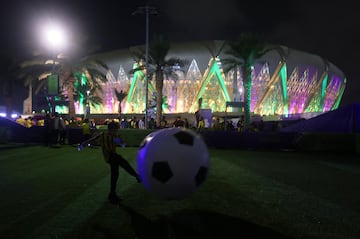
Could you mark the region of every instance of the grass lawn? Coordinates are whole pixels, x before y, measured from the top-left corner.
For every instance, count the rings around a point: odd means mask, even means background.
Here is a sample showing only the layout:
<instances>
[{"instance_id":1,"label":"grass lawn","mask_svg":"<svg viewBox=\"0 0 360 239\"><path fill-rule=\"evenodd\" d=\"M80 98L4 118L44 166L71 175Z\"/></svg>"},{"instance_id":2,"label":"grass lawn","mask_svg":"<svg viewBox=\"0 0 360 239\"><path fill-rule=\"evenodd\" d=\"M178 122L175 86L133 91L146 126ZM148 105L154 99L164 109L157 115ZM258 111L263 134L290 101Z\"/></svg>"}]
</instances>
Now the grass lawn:
<instances>
[{"instance_id":1,"label":"grass lawn","mask_svg":"<svg viewBox=\"0 0 360 239\"><path fill-rule=\"evenodd\" d=\"M118 192L124 199L121 205L117 206L107 203L106 198L109 188L109 170L102 158L99 148L89 148L80 152L70 145L59 148L50 148L39 146L29 147L0 147L0 238L62 238L66 239L85 238L227 238L282 238L320 238L360 238L360 191L357 186L360 181L360 163L358 155L317 153L249 151L243 150L210 150L211 166L207 180L193 195L181 201L166 201L155 198L131 177L121 170L118 188ZM119 148L118 152L122 153L135 168L137 148Z\"/></svg>"}]
</instances>

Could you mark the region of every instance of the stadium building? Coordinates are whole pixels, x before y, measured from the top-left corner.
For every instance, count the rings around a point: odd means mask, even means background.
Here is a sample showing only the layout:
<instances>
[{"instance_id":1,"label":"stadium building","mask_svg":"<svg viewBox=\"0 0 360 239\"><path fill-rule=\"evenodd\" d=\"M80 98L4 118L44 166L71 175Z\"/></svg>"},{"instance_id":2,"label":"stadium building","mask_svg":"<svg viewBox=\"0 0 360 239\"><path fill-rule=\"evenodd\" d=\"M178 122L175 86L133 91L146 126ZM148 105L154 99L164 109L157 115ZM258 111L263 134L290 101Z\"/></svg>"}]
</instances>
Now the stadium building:
<instances>
[{"instance_id":1,"label":"stadium building","mask_svg":"<svg viewBox=\"0 0 360 239\"><path fill-rule=\"evenodd\" d=\"M267 53L259 59L256 59L252 74L251 101L251 112L257 115L265 116L322 113L338 108L346 85L346 78L343 72L330 62L316 55L282 46L287 55L281 56L278 51L274 50ZM243 102L244 98L243 75L239 66L236 75L234 70L224 73L221 62L225 55L220 54L214 58L206 46L200 42L191 43L181 43L173 44L169 53L169 57L175 57L187 60L189 64L182 69L175 69L177 77L165 78L164 83L163 94L166 98L167 107L163 107L164 113L192 113L196 111L198 99L202 98L202 108L211 109L212 112L238 111L240 109L229 107L228 102ZM127 98L121 103L122 113L129 114L145 113L145 73L140 71L129 74L136 65L129 49L124 49L96 55L100 59L106 62L110 69L107 75L108 82L102 85L103 91L101 97L103 101L103 105L91 108L91 112L97 114L119 113L119 104L114 90L127 92ZM154 98L155 86L155 80L150 80L148 96L150 101ZM77 114L82 114L83 108L79 103L76 108Z\"/></svg>"}]
</instances>

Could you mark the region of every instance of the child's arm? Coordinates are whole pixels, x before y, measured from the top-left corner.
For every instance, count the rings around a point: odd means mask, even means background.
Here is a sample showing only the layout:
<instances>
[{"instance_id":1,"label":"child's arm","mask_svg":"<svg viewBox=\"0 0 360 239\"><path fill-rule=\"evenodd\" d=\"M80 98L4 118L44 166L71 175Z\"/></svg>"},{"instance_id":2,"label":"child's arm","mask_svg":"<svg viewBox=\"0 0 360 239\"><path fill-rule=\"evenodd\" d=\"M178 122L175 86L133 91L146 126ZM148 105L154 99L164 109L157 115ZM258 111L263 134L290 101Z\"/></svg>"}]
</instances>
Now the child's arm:
<instances>
[{"instance_id":1,"label":"child's arm","mask_svg":"<svg viewBox=\"0 0 360 239\"><path fill-rule=\"evenodd\" d=\"M84 147L88 146L89 143L98 138L104 133L102 132L94 136L89 139L86 140L82 142L78 145L78 151L81 151Z\"/></svg>"},{"instance_id":2,"label":"child's arm","mask_svg":"<svg viewBox=\"0 0 360 239\"><path fill-rule=\"evenodd\" d=\"M120 136L121 135L117 135L116 139L115 137L114 140L115 144L116 144L122 147L125 147L126 143L125 142Z\"/></svg>"}]
</instances>

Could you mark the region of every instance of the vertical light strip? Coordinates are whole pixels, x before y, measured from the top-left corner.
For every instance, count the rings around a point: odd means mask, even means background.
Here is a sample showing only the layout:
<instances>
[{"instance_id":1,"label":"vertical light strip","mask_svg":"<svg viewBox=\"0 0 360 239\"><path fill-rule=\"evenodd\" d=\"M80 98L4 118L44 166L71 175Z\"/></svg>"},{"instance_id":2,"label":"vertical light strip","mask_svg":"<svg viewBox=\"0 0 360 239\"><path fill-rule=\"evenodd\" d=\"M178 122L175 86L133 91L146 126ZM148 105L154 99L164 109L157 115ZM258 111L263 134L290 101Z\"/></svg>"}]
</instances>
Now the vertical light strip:
<instances>
[{"instance_id":1,"label":"vertical light strip","mask_svg":"<svg viewBox=\"0 0 360 239\"><path fill-rule=\"evenodd\" d=\"M287 71L286 64L285 61L280 71L281 78L282 90L283 96L284 110L283 112L287 117L288 113L288 103L287 86Z\"/></svg>"},{"instance_id":2,"label":"vertical light strip","mask_svg":"<svg viewBox=\"0 0 360 239\"><path fill-rule=\"evenodd\" d=\"M324 109L324 105L326 93L326 91L328 78L328 74L327 71L322 82L321 93L321 100L320 104L321 102L320 108L323 113Z\"/></svg>"}]
</instances>

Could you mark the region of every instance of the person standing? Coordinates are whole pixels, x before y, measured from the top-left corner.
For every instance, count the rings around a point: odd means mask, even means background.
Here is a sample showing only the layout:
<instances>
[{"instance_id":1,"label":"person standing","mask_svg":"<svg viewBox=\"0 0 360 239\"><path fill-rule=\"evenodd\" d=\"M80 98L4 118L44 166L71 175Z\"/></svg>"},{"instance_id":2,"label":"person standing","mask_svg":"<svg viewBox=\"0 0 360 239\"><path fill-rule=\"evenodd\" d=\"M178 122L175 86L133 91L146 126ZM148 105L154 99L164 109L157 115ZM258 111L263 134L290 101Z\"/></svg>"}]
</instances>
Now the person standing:
<instances>
[{"instance_id":1,"label":"person standing","mask_svg":"<svg viewBox=\"0 0 360 239\"><path fill-rule=\"evenodd\" d=\"M61 115L59 118L59 129L58 144L64 145L65 143L66 136L67 132L67 127L65 121L65 120Z\"/></svg>"},{"instance_id":2,"label":"person standing","mask_svg":"<svg viewBox=\"0 0 360 239\"><path fill-rule=\"evenodd\" d=\"M205 122L203 117L201 116L200 115L199 120L197 127L197 131L199 132L202 132L205 127Z\"/></svg>"},{"instance_id":3,"label":"person standing","mask_svg":"<svg viewBox=\"0 0 360 239\"><path fill-rule=\"evenodd\" d=\"M45 139L44 139L46 147L47 146L51 146L52 144L52 134L53 128L51 116L49 113L46 113L44 120L45 134Z\"/></svg>"},{"instance_id":4,"label":"person standing","mask_svg":"<svg viewBox=\"0 0 360 239\"><path fill-rule=\"evenodd\" d=\"M51 121L52 126L52 140L53 146L58 147L60 144L60 134L63 129L65 129L65 124L63 120L60 116L58 112L56 112L55 111L54 116Z\"/></svg>"},{"instance_id":5,"label":"person standing","mask_svg":"<svg viewBox=\"0 0 360 239\"><path fill-rule=\"evenodd\" d=\"M190 127L189 122L187 118L185 118L184 121L184 126L185 128L189 128Z\"/></svg>"},{"instance_id":6,"label":"person standing","mask_svg":"<svg viewBox=\"0 0 360 239\"><path fill-rule=\"evenodd\" d=\"M244 131L244 115L241 115L237 123L237 131L241 133L242 132Z\"/></svg>"},{"instance_id":7,"label":"person standing","mask_svg":"<svg viewBox=\"0 0 360 239\"><path fill-rule=\"evenodd\" d=\"M151 118L149 122L149 129L155 129L156 128L156 124L154 118Z\"/></svg>"},{"instance_id":8,"label":"person standing","mask_svg":"<svg viewBox=\"0 0 360 239\"><path fill-rule=\"evenodd\" d=\"M91 127L88 119L87 118L85 119L84 120L82 124L82 137L83 141L90 139L92 135L91 132Z\"/></svg>"},{"instance_id":9,"label":"person standing","mask_svg":"<svg viewBox=\"0 0 360 239\"><path fill-rule=\"evenodd\" d=\"M139 129L145 129L145 117L143 117L139 119L138 124Z\"/></svg>"},{"instance_id":10,"label":"person standing","mask_svg":"<svg viewBox=\"0 0 360 239\"><path fill-rule=\"evenodd\" d=\"M100 141L103 157L106 163L108 163L110 167L110 191L108 195L108 199L110 203L115 204L119 203L122 199L117 195L116 191L117 187L117 183L119 176L119 167L122 167L123 169L137 180L137 182L141 182L140 176L133 168L128 162L125 158L116 152L116 146L120 145L124 146L125 145L123 141L118 134L119 125L113 121L108 124L108 128L107 132L103 132L83 142L78 146L78 150L82 150L84 146L88 146L90 142L98 138Z\"/></svg>"},{"instance_id":11,"label":"person standing","mask_svg":"<svg viewBox=\"0 0 360 239\"><path fill-rule=\"evenodd\" d=\"M165 117L166 116L162 116L162 119L161 119L159 128L162 129L167 127L167 121Z\"/></svg>"}]
</instances>

